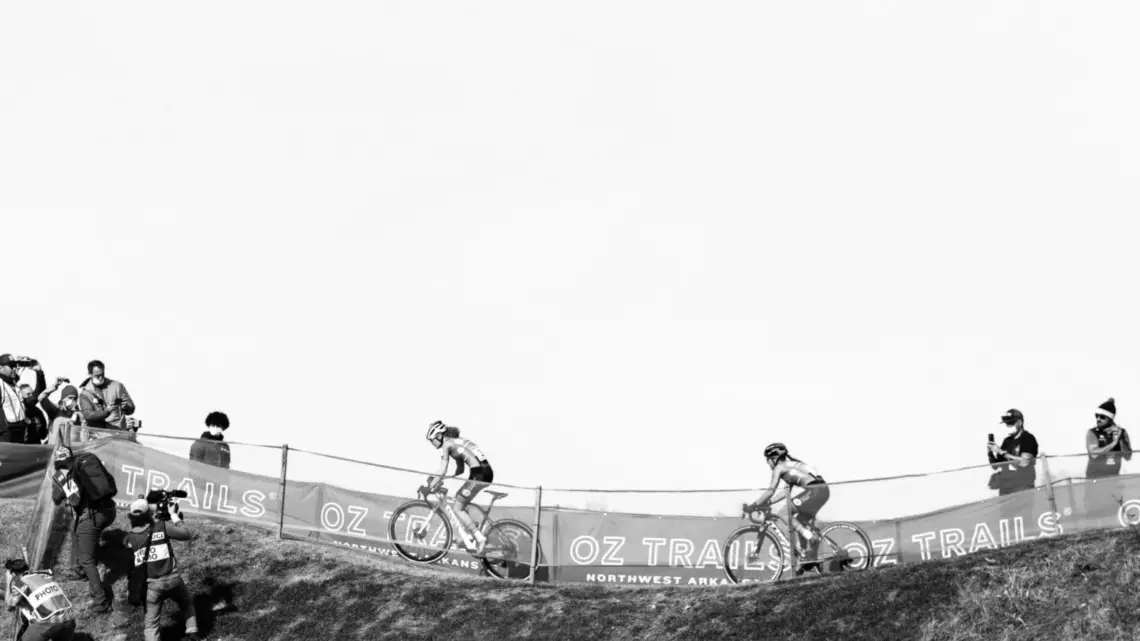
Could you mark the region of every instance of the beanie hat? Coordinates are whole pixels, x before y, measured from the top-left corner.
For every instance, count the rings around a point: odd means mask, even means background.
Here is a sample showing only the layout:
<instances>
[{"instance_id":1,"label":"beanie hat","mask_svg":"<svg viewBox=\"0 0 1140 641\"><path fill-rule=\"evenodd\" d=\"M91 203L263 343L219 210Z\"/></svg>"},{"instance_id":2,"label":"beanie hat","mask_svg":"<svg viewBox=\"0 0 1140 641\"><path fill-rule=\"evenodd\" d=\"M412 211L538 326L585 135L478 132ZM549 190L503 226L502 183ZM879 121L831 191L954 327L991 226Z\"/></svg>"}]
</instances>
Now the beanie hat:
<instances>
[{"instance_id":1,"label":"beanie hat","mask_svg":"<svg viewBox=\"0 0 1140 641\"><path fill-rule=\"evenodd\" d=\"M1116 410L1114 398L1110 398L1102 404L1100 404L1096 413L1098 415L1104 415L1114 420Z\"/></svg>"},{"instance_id":2,"label":"beanie hat","mask_svg":"<svg viewBox=\"0 0 1140 641\"><path fill-rule=\"evenodd\" d=\"M79 393L76 387L72 385L68 385L63 388L60 397L61 400L70 396L74 396L78 397Z\"/></svg>"}]
</instances>

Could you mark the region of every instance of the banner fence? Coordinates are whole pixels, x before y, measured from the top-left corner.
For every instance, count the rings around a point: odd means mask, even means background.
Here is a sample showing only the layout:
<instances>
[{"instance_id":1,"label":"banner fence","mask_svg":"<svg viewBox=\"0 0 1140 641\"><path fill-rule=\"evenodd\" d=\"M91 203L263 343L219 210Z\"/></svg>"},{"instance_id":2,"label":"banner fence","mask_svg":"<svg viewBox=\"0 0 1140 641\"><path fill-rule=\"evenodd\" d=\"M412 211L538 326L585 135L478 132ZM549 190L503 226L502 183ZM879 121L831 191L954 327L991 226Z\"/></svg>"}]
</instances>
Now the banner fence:
<instances>
[{"instance_id":1,"label":"banner fence","mask_svg":"<svg viewBox=\"0 0 1140 641\"><path fill-rule=\"evenodd\" d=\"M95 452L117 479L120 507L151 489L182 489L188 494L179 504L188 515L201 514L258 525L280 537L299 538L385 556L398 556L395 544L408 544L412 533L428 524L431 533L420 547L445 551L434 565L460 572L481 573L481 563L466 552L454 527L451 544L444 549L446 524L425 521L431 509L416 495L429 473L280 446L230 443L230 468L189 459L195 439L90 430L87 439L73 444L74 450ZM1039 457L1028 474L1034 487L1000 494L990 485L994 469L988 465L897 477L830 483L830 499L818 515L820 525L840 520L855 522L871 538L875 567L958 556L1072 532L1140 524L1140 461L1123 460L1118 473L1086 479L1089 455L1083 454ZM508 522L532 581L678 585L727 584L723 544L728 534L744 523L740 505L754 501L762 489L655 491L524 487L493 483L480 490L469 511L479 523ZM53 447L0 444L0 496L38 499L25 541L31 560L50 567L67 512L51 504L50 464ZM444 484L452 498L466 480L450 478ZM785 529L780 536L794 549L796 537ZM786 524L789 517L785 502L777 509Z\"/></svg>"}]
</instances>

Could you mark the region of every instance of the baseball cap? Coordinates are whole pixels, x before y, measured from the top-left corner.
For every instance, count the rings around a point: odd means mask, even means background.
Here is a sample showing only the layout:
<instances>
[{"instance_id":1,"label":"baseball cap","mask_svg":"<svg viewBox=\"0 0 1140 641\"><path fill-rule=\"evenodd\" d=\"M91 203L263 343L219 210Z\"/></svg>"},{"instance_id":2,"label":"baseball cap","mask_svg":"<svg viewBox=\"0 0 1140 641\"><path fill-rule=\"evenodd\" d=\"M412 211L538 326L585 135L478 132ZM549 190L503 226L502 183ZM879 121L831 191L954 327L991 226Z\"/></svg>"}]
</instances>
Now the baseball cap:
<instances>
[{"instance_id":1,"label":"baseball cap","mask_svg":"<svg viewBox=\"0 0 1140 641\"><path fill-rule=\"evenodd\" d=\"M1001 418L1001 422L1008 424L1011 424L1019 420L1024 420L1024 416L1022 412L1016 409L1009 409Z\"/></svg>"},{"instance_id":2,"label":"baseball cap","mask_svg":"<svg viewBox=\"0 0 1140 641\"><path fill-rule=\"evenodd\" d=\"M149 512L149 504L145 498L138 498L130 503L130 513L133 515L141 515Z\"/></svg>"}]
</instances>

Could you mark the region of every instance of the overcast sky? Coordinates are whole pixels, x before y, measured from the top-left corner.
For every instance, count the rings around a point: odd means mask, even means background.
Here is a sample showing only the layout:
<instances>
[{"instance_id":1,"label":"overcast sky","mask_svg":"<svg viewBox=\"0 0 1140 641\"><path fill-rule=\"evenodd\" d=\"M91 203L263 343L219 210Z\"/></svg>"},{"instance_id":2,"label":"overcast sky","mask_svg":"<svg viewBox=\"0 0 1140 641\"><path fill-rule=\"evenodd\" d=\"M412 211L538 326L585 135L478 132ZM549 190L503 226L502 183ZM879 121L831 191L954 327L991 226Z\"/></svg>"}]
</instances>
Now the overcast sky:
<instances>
[{"instance_id":1,"label":"overcast sky","mask_svg":"<svg viewBox=\"0 0 1140 641\"><path fill-rule=\"evenodd\" d=\"M146 431L196 436L211 409L231 415L230 440L279 443L430 471L438 459L422 435L433 419L458 425L487 451L499 481L524 485L659 488L759 487L768 480L760 449L778 439L833 481L984 463L984 441L1010 406L1022 409L1044 452L1079 452L1097 404L1114 395L1125 428L1140 414L1138 261L1140 150L1139 6L1134 3L1004 2L604 2L121 3L111 6L8 3L0 11L0 232L10 255L0 350L39 357L50 375L83 379L86 361L99 357L134 396Z\"/></svg>"}]
</instances>

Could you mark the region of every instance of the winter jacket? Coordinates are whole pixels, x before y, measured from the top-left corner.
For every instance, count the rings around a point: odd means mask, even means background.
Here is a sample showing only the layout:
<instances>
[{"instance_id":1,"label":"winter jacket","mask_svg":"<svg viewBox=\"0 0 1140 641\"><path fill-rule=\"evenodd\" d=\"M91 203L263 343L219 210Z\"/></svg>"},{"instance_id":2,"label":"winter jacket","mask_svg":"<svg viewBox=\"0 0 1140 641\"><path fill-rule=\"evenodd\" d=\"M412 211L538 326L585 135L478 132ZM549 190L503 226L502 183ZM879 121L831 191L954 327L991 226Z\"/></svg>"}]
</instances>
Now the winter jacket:
<instances>
[{"instance_id":1,"label":"winter jacket","mask_svg":"<svg viewBox=\"0 0 1140 641\"><path fill-rule=\"evenodd\" d=\"M32 395L24 401L27 428L26 443L38 445L48 435L49 420L37 405L38 396L46 389L45 375L41 370L36 370L36 383Z\"/></svg>"},{"instance_id":2,"label":"winter jacket","mask_svg":"<svg viewBox=\"0 0 1140 641\"><path fill-rule=\"evenodd\" d=\"M230 449L228 444L224 442L224 435L212 436L208 430L201 434L200 438L192 444L190 452L190 460L228 469L230 465Z\"/></svg>"},{"instance_id":3,"label":"winter jacket","mask_svg":"<svg viewBox=\"0 0 1140 641\"><path fill-rule=\"evenodd\" d=\"M97 386L88 379L82 385L80 389L80 408L87 426L91 428L118 429L125 429L125 416L134 414L135 404L123 384L111 379L105 379L103 386Z\"/></svg>"},{"instance_id":4,"label":"winter jacket","mask_svg":"<svg viewBox=\"0 0 1140 641\"><path fill-rule=\"evenodd\" d=\"M20 399L16 386L16 382L7 378L0 377L0 441L25 443L26 417L24 405Z\"/></svg>"}]
</instances>

